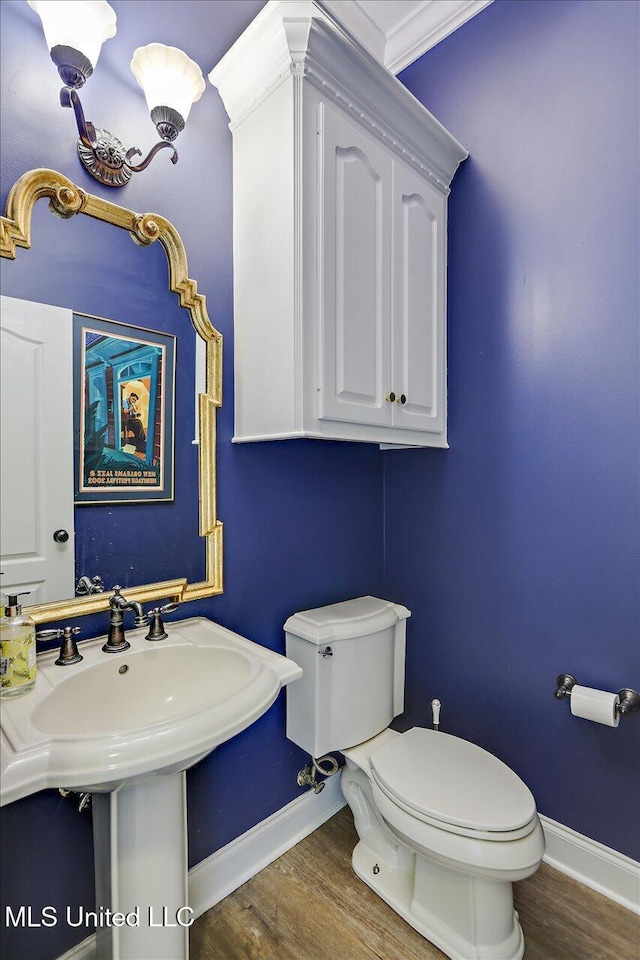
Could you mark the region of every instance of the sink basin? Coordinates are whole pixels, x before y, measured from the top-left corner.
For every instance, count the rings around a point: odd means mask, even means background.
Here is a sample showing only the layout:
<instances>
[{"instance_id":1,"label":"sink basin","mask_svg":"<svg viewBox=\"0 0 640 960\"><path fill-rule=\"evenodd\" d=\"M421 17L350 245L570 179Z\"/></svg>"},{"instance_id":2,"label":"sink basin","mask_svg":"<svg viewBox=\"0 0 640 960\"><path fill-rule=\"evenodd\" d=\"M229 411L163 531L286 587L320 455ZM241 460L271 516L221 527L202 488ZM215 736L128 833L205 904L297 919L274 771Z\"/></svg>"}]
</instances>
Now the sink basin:
<instances>
[{"instance_id":1,"label":"sink basin","mask_svg":"<svg viewBox=\"0 0 640 960\"><path fill-rule=\"evenodd\" d=\"M63 667L55 665L56 651L38 657L38 674L35 688L25 696L1 703L2 750L0 774L0 800L2 805L47 787L66 787L96 792L113 790L135 778L187 769L221 743L253 723L274 702L282 686L301 675L301 669L291 661L202 617L167 624L168 639L154 643L144 640L145 628L126 633L132 648L120 654L105 654L101 649L105 637L80 644L82 663Z\"/></svg>"},{"instance_id":2,"label":"sink basin","mask_svg":"<svg viewBox=\"0 0 640 960\"><path fill-rule=\"evenodd\" d=\"M259 667L243 652L224 648L177 645L163 649L147 649L102 661L75 675L65 678L38 703L31 715L32 725L45 733L69 735L82 734L119 734L182 717L197 709L229 698L253 679Z\"/></svg>"}]
</instances>

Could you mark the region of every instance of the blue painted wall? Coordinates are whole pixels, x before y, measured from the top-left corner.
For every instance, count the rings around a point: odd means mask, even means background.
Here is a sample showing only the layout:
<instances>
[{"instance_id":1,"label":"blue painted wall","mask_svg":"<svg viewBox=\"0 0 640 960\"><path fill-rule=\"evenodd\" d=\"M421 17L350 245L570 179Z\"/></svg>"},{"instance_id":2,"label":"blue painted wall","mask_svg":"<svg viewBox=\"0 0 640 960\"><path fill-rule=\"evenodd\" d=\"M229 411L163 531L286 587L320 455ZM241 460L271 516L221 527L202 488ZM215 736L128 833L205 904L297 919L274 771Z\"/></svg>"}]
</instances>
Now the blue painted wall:
<instances>
[{"instance_id":1,"label":"blue painted wall","mask_svg":"<svg viewBox=\"0 0 640 960\"><path fill-rule=\"evenodd\" d=\"M231 143L227 117L216 90L209 83L178 142L180 160L175 168L161 152L149 169L116 193L86 177L75 156L75 125L72 113L59 107L59 80L48 56L38 19L25 3L8 1L0 6L2 50L2 208L12 183L28 169L44 166L58 170L85 188L138 211L155 211L169 218L181 232L188 254L190 272L207 298L212 321L224 336L224 405L218 416L218 512L225 525L225 594L187 606L181 615L206 615L279 652L284 652L283 622L294 611L366 593L382 594L382 456L377 448L360 445L298 441L280 444L233 445L233 357ZM59 304L152 327L159 311L165 309L167 276L162 250L138 248L122 233L84 221L57 222L43 204L37 209L34 251L19 251L15 264L3 262L3 293ZM155 139L142 94L128 68L134 48L153 40L182 46L207 74L262 7L261 0L163 3L161 23L156 2L116 2L118 34L103 47L98 68L82 94L86 115L98 125L112 129L124 143L148 149ZM282 696L261 721L216 752L189 774L190 861L194 864L301 794L295 776L307 758L284 737L284 706ZM55 905L62 916L67 904L91 909L93 898L91 818L77 815L74 804L49 791L2 808L2 906L32 905L36 916L43 905ZM60 924L54 929L2 930L2 955L14 960L50 960L90 933ZM151 539L158 507L140 507L137 524L125 523L119 546L124 558L145 538L145 512ZM202 544L185 539L178 544L180 569L201 563ZM105 632L104 616L83 622L84 636ZM193 427L192 401L178 412ZM51 251L52 263L35 251L35 244ZM95 248L86 237L105 233ZM176 550L175 536L165 546Z\"/></svg>"},{"instance_id":2,"label":"blue painted wall","mask_svg":"<svg viewBox=\"0 0 640 960\"><path fill-rule=\"evenodd\" d=\"M638 548L637 15L635 3L497 2L403 73L402 80L472 152L455 181L449 214L450 451L380 452L366 447L308 441L232 446L232 350L231 139L218 93L209 86L179 140L180 162L175 168L162 157L116 196L85 177L74 155L73 115L57 106L59 84L46 52L38 20L22 0L1 3L2 76L1 201L25 169L51 166L87 188L140 211L157 211L173 221L185 240L190 266L225 342L224 405L218 419L219 513L225 524L225 594L190 606L184 614L205 615L282 652L282 622L293 610L371 592L405 602L410 608L406 725L427 720L431 697L443 699L443 726L493 750L523 775L534 791L542 812L631 856L637 856L637 717L613 731L575 720L552 696L556 673L574 670L582 682L612 688L638 685ZM262 6L261 0L165 3L160 25L155 2L114 0L120 31L105 47L83 99L88 116L132 144L150 147L154 133L128 65L132 49L153 39L182 45L207 73ZM261 721L196 767L189 775L190 860L194 864L298 795L295 777L304 755L285 740L282 697ZM2 810L2 903L92 907L91 822L51 790ZM56 275L37 272L30 295L3 270L3 293L66 304L99 291L106 317L128 310L139 286L128 259L107 274L99 257L74 239L67 254L85 265L66 289ZM3 952L13 960L50 960L82 937L60 926L53 930L4 931ZM46 210L41 219L47 238L63 236L73 225L53 223ZM164 269L160 260L149 268L154 288ZM269 776L248 777L267 757ZM86 627L103 633L104 621L98 617ZM198 562L186 544L184 563Z\"/></svg>"},{"instance_id":3,"label":"blue painted wall","mask_svg":"<svg viewBox=\"0 0 640 960\"><path fill-rule=\"evenodd\" d=\"M511 765L531 786L541 812L636 859L640 856L638 747L640 726L636 715L613 730L571 717L568 703L553 700L556 674L573 672L581 683L610 690L639 685L639 622L638 191L638 4L631 2L503 2L499 0L401 74L402 81L471 152L454 181L449 220L449 358L450 450L385 454L386 593L411 607L406 723L425 722L433 696L443 700L443 728L481 743Z\"/></svg>"}]
</instances>

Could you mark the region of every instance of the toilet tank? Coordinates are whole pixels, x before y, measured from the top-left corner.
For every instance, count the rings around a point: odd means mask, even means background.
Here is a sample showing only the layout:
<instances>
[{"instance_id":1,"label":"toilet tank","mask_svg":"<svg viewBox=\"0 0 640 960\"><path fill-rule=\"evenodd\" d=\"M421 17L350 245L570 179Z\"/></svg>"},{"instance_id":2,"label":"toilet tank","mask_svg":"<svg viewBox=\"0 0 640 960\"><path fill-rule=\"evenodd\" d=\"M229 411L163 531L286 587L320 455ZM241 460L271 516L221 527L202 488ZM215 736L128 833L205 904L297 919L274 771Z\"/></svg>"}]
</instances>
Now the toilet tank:
<instances>
[{"instance_id":1,"label":"toilet tank","mask_svg":"<svg viewBox=\"0 0 640 960\"><path fill-rule=\"evenodd\" d=\"M364 742L382 731L404 708L404 685L406 622L411 613L405 606L367 596L293 614L285 623L286 655L303 668L303 677L287 689L287 737L316 759L331 750L340 750Z\"/></svg>"}]
</instances>

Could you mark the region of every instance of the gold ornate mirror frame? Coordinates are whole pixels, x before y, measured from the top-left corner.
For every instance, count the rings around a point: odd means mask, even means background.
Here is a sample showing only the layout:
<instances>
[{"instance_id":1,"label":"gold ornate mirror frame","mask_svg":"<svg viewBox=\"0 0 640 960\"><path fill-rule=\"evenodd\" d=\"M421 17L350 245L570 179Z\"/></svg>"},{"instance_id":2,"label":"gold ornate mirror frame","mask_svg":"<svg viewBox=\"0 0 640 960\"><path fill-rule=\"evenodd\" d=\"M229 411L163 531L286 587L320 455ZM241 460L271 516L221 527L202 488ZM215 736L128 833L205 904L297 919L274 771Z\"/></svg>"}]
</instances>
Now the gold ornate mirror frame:
<instances>
[{"instance_id":1,"label":"gold ornate mirror frame","mask_svg":"<svg viewBox=\"0 0 640 960\"><path fill-rule=\"evenodd\" d=\"M169 289L177 294L181 306L188 311L194 330L206 343L206 368L205 393L199 395L199 535L205 538L206 561L204 582L190 584L183 578L126 588L127 596L142 603L170 598L181 603L222 593L222 523L216 519L216 467L215 444L216 408L221 405L222 337L209 320L205 296L198 293L196 282L188 277L187 259L183 242L177 230L167 219L155 214L139 214L86 192L59 173L48 169L38 169L26 173L16 181L8 197L5 216L0 218L0 257L15 259L17 247L30 248L32 211L39 198L48 198L51 212L64 220L82 214L126 230L137 244L145 246L158 241L165 250L169 271ZM108 609L111 591L84 597L34 605L25 608L37 623L82 616Z\"/></svg>"}]
</instances>

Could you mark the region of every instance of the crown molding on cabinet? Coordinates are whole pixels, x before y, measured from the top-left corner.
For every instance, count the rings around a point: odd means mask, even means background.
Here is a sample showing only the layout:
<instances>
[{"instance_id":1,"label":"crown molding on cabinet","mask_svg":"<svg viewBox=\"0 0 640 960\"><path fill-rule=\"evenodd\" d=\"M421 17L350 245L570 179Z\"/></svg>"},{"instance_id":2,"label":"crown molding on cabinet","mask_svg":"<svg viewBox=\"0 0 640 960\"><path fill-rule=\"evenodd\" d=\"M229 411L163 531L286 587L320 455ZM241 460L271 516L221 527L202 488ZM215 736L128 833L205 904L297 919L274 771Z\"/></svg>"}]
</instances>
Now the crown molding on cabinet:
<instances>
[{"instance_id":1,"label":"crown molding on cabinet","mask_svg":"<svg viewBox=\"0 0 640 960\"><path fill-rule=\"evenodd\" d=\"M218 89L230 119L230 128L234 130L282 83L291 75L311 81L325 97L329 97L396 154L426 177L445 195L458 165L468 152L442 125L390 72L324 13L320 5L312 0L271 0L208 76Z\"/></svg>"},{"instance_id":2,"label":"crown molding on cabinet","mask_svg":"<svg viewBox=\"0 0 640 960\"><path fill-rule=\"evenodd\" d=\"M312 7L314 16L329 22L342 31L345 36L360 45L374 58L391 72L397 74L488 6L494 0L421 0L403 17L380 24L377 17L382 7L380 0L269 0L254 22L260 23L271 18L275 8L286 5L288 17L293 18L311 14L303 12ZM393 6L393 0L385 0L385 8L387 2Z\"/></svg>"}]
</instances>

